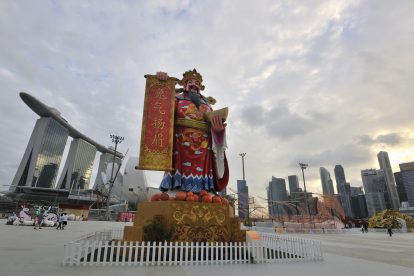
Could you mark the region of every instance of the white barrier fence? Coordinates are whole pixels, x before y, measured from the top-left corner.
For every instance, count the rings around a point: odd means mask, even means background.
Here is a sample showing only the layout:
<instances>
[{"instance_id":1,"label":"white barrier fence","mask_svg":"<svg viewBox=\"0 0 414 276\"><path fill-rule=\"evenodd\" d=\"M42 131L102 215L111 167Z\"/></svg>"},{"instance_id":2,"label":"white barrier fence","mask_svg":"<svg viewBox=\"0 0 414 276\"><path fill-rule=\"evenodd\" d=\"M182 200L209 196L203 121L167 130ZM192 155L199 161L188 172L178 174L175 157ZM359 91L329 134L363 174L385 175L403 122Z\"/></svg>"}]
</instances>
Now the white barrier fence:
<instances>
[{"instance_id":1,"label":"white barrier fence","mask_svg":"<svg viewBox=\"0 0 414 276\"><path fill-rule=\"evenodd\" d=\"M218 243L196 243L162 242L126 242L120 241L124 229L114 229L114 230L98 232L85 236L75 241L65 244L63 265L72 266L103 266L107 265L136 266L163 265L163 266L182 265L225 264L256 263L266 263L319 260L323 259L321 242L301 238L282 236L266 233L260 233L261 240L252 242Z\"/></svg>"}]
</instances>

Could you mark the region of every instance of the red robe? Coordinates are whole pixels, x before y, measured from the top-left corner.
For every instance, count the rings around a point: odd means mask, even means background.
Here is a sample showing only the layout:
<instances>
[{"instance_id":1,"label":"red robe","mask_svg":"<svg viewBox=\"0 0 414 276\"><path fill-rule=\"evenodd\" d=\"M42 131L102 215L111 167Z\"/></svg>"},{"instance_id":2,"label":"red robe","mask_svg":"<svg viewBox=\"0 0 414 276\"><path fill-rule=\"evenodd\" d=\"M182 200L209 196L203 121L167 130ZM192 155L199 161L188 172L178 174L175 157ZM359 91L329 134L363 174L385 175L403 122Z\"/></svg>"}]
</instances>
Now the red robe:
<instances>
[{"instance_id":1,"label":"red robe","mask_svg":"<svg viewBox=\"0 0 414 276\"><path fill-rule=\"evenodd\" d=\"M212 148L212 137L210 127L204 119L204 113L213 110L204 98L201 98L201 103L199 108L189 99L185 92L176 96L175 103L175 118L174 135L173 158L173 165L174 171L165 173L160 186L160 190L171 190L175 189L187 191L198 192L201 190L207 190L222 191L227 185L229 176L229 172L226 158L224 156L224 173L222 177L217 176L217 166L214 154ZM222 133L212 135L225 135L225 131Z\"/></svg>"}]
</instances>

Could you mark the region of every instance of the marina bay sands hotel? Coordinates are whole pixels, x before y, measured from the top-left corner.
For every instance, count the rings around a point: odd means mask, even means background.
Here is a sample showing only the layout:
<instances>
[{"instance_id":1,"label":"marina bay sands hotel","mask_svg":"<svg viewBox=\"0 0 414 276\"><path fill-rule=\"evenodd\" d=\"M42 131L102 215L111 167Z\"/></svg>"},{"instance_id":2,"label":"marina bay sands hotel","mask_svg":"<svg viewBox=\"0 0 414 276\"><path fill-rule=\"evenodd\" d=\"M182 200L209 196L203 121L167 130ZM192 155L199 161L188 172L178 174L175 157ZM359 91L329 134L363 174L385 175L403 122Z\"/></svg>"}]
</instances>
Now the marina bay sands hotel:
<instances>
[{"instance_id":1,"label":"marina bay sands hotel","mask_svg":"<svg viewBox=\"0 0 414 276\"><path fill-rule=\"evenodd\" d=\"M32 110L40 116L36 123L25 151L22 159L12 182L9 192L16 193L24 193L29 194L41 191L45 192L50 191L81 191L89 189L93 165L97 152L100 152L100 157L97 175L93 188L104 184L102 174L107 172L108 165L113 163L115 157L115 164L120 165L123 156L120 152L116 152L112 149L101 145L77 130L66 121L61 115L59 111L46 105L27 93L21 92L20 97ZM64 166L59 178L57 179L59 168L69 135L73 138L66 159Z\"/></svg>"}]
</instances>

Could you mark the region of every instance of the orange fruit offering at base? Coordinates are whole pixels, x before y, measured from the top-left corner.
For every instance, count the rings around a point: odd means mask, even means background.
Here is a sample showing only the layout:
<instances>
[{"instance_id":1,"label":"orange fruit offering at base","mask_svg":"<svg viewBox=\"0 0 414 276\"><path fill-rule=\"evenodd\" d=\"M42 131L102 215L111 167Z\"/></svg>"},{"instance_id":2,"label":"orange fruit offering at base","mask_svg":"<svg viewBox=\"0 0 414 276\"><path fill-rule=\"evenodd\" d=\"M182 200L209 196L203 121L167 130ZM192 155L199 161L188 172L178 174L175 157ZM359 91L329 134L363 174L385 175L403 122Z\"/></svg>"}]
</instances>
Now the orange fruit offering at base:
<instances>
[{"instance_id":1,"label":"orange fruit offering at base","mask_svg":"<svg viewBox=\"0 0 414 276\"><path fill-rule=\"evenodd\" d=\"M193 201L195 202L199 202L200 201L200 197L198 195L194 194L193 197Z\"/></svg>"},{"instance_id":2,"label":"orange fruit offering at base","mask_svg":"<svg viewBox=\"0 0 414 276\"><path fill-rule=\"evenodd\" d=\"M162 194L161 192L160 199L161 200L165 201L169 200L169 194L164 192Z\"/></svg>"},{"instance_id":3,"label":"orange fruit offering at base","mask_svg":"<svg viewBox=\"0 0 414 276\"><path fill-rule=\"evenodd\" d=\"M176 200L181 201L185 201L187 196L187 194L186 193L182 191L178 191L175 196Z\"/></svg>"},{"instance_id":4,"label":"orange fruit offering at base","mask_svg":"<svg viewBox=\"0 0 414 276\"><path fill-rule=\"evenodd\" d=\"M212 201L212 197L209 195L204 195L202 198L202 202L207 203L211 203Z\"/></svg>"},{"instance_id":5,"label":"orange fruit offering at base","mask_svg":"<svg viewBox=\"0 0 414 276\"><path fill-rule=\"evenodd\" d=\"M215 203L221 203L222 201L221 202L221 197L217 196L215 196L212 198L212 202Z\"/></svg>"},{"instance_id":6,"label":"orange fruit offering at base","mask_svg":"<svg viewBox=\"0 0 414 276\"><path fill-rule=\"evenodd\" d=\"M151 201L159 201L160 199L160 194L155 194L151 197Z\"/></svg>"}]
</instances>

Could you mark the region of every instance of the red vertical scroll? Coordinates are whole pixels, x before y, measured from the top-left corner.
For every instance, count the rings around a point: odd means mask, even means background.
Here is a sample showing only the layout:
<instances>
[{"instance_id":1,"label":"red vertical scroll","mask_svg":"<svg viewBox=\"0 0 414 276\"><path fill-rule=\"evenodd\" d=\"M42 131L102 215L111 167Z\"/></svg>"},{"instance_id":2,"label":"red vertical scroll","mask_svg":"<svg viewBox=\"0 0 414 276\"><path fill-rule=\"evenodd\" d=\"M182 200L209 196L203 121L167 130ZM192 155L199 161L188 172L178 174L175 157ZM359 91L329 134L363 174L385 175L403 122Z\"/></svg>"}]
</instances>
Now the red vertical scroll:
<instances>
[{"instance_id":1,"label":"red vertical scroll","mask_svg":"<svg viewBox=\"0 0 414 276\"><path fill-rule=\"evenodd\" d=\"M172 78L165 80L159 80L156 76L150 75L146 75L146 81L145 98L142 123L141 138L139 161L137 169L148 170L156 170L165 171L172 170L173 139L174 117L174 106L175 86L178 79Z\"/></svg>"}]
</instances>

